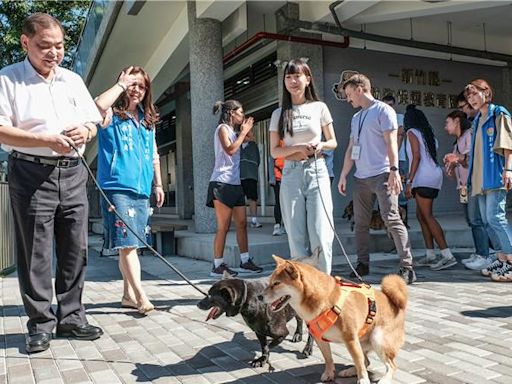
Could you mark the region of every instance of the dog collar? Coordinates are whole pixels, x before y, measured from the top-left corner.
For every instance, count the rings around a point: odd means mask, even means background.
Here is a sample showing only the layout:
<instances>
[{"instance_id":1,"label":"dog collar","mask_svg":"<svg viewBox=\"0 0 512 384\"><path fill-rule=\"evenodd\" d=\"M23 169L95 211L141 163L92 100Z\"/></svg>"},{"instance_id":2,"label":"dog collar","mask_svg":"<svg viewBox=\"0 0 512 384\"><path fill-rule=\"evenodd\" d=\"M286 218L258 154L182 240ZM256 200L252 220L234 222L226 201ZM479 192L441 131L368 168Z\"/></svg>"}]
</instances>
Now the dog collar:
<instances>
[{"instance_id":1,"label":"dog collar","mask_svg":"<svg viewBox=\"0 0 512 384\"><path fill-rule=\"evenodd\" d=\"M340 296L335 305L331 308L325 311L315 318L307 323L308 330L315 339L320 339L327 342L331 341L324 338L323 335L328 329L332 327L339 317L346 299L351 292L358 292L362 294L367 298L368 304L368 314L365 323L359 332L357 337L361 338L366 334L376 314L375 291L370 285L364 284L361 285L343 281L340 277L335 277L336 283L340 289Z\"/></svg>"}]
</instances>

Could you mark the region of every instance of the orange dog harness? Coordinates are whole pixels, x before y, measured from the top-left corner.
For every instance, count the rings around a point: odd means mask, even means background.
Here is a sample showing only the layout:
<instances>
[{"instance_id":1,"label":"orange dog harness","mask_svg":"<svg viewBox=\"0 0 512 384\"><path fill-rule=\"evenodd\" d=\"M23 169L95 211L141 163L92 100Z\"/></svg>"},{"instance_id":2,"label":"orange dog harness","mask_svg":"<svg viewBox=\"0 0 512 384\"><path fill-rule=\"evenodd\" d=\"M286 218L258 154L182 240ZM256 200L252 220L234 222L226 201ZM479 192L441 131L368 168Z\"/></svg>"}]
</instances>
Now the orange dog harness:
<instances>
[{"instance_id":1,"label":"orange dog harness","mask_svg":"<svg viewBox=\"0 0 512 384\"><path fill-rule=\"evenodd\" d=\"M323 338L323 334L331 327L334 325L341 313L345 300L351 292L358 292L366 296L368 303L368 314L364 325L358 333L359 338L363 337L366 333L376 314L376 306L374 289L365 283L361 285L345 282L339 277L335 277L337 285L340 287L340 296L336 304L331 308L322 313L314 319L307 323L308 329L312 336L316 339L321 339L327 342L330 342L330 340Z\"/></svg>"}]
</instances>

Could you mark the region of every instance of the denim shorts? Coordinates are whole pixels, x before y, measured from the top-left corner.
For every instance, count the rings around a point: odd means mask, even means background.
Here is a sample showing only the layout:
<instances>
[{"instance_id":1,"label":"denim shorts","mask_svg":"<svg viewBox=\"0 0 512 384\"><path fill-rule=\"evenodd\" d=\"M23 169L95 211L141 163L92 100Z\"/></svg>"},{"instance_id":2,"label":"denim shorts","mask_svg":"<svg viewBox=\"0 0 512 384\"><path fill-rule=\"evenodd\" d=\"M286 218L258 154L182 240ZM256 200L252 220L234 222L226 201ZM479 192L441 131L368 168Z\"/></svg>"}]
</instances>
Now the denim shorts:
<instances>
[{"instance_id":1,"label":"denim shorts","mask_svg":"<svg viewBox=\"0 0 512 384\"><path fill-rule=\"evenodd\" d=\"M104 191L115 207L122 219L118 218L114 213L108 211L108 205L103 197L101 203L104 222L104 248L112 249L133 248L143 248L145 246L134 234L127 226L131 227L141 238L146 240L151 246L151 229L149 225L149 218L151 213L151 209L149 205L149 198L126 191Z\"/></svg>"}]
</instances>

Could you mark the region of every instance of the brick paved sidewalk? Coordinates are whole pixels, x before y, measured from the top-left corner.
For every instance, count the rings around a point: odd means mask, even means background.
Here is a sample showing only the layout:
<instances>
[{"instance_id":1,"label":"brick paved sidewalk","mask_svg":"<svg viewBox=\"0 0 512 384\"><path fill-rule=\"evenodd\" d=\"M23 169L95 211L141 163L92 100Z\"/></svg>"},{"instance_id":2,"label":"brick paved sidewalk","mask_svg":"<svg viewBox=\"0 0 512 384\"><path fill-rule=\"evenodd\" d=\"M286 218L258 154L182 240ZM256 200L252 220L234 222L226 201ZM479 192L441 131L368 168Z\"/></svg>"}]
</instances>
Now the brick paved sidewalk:
<instances>
[{"instance_id":1,"label":"brick paved sidewalk","mask_svg":"<svg viewBox=\"0 0 512 384\"><path fill-rule=\"evenodd\" d=\"M194 307L201 295L182 282L161 261L149 256L142 257L144 286L149 297L158 309L144 318L132 310L120 308L122 284L116 258L98 257L97 251L91 251L84 299L90 323L103 327L105 335L94 342L53 339L50 350L28 356L24 350L26 316L22 306L16 277L12 275L1 280L0 357L0 383L131 383L135 382L174 383L317 383L323 370L323 360L317 348L310 358L304 360L297 358L304 344L286 341L270 353L276 372L268 373L265 368L251 369L247 363L259 352L259 343L240 317L219 319L205 323L206 313ZM476 273L465 270L460 265L447 271L432 272L424 268L418 270L418 283L410 288L406 343L397 360L399 369L394 383L437 383L441 384L470 383L512 383L512 284L490 282ZM207 276L210 268L209 263L170 256L169 261L175 263L184 273L200 282L205 291L211 282ZM396 261L382 260L373 263L369 281L376 284L385 273L396 271ZM343 345L334 344L333 351L338 370L351 361ZM375 356L371 356L373 376L377 380L385 369ZM349 274L346 265L336 265L335 272L344 275ZM353 384L356 379L343 379L338 383Z\"/></svg>"}]
</instances>

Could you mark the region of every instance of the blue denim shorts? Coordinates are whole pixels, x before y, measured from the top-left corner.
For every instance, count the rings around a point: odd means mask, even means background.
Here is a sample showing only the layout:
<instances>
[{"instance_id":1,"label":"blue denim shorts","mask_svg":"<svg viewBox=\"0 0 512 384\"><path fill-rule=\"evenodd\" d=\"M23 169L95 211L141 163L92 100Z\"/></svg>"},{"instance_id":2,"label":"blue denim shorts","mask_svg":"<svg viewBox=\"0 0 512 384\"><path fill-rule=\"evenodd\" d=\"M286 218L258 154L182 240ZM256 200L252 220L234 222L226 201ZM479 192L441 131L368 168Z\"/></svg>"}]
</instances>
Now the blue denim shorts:
<instances>
[{"instance_id":1,"label":"blue denim shorts","mask_svg":"<svg viewBox=\"0 0 512 384\"><path fill-rule=\"evenodd\" d=\"M133 234L126 224L134 230L141 238L146 240L151 246L151 229L149 225L149 218L151 214L151 210L148 197L139 195L125 191L105 191L106 194L116 208L122 219L118 218L114 213L108 211L108 205L103 197L101 202L104 222L104 248L112 249L133 248L142 248L146 246Z\"/></svg>"}]
</instances>

